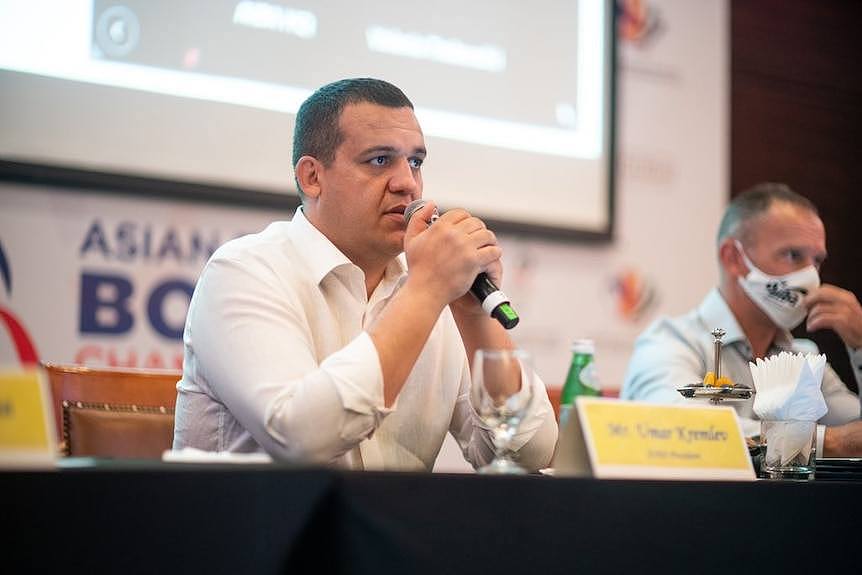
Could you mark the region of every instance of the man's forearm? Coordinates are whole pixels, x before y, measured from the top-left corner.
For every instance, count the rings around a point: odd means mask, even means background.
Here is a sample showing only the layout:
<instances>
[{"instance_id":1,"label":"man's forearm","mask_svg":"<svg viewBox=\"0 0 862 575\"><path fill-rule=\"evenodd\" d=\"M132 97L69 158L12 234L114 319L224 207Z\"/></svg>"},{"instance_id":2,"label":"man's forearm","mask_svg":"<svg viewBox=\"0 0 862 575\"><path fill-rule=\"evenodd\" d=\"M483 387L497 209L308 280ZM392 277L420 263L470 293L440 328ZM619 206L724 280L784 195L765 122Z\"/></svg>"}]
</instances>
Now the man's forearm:
<instances>
[{"instance_id":1,"label":"man's forearm","mask_svg":"<svg viewBox=\"0 0 862 575\"><path fill-rule=\"evenodd\" d=\"M837 457L862 456L862 421L855 421L844 425L831 427L826 428L824 436L823 450L826 457Z\"/></svg>"},{"instance_id":2,"label":"man's forearm","mask_svg":"<svg viewBox=\"0 0 862 575\"><path fill-rule=\"evenodd\" d=\"M378 352L384 384L384 399L386 407L390 407L395 401L423 348L444 306L422 290L415 290L409 279L388 304L382 313L367 331Z\"/></svg>"},{"instance_id":3,"label":"man's forearm","mask_svg":"<svg viewBox=\"0 0 862 575\"><path fill-rule=\"evenodd\" d=\"M500 349L511 349L515 346L504 327L497 321L482 310L480 314L473 310L465 310L463 306L452 304L450 308L466 349L468 359L471 364L476 350L481 348Z\"/></svg>"}]
</instances>

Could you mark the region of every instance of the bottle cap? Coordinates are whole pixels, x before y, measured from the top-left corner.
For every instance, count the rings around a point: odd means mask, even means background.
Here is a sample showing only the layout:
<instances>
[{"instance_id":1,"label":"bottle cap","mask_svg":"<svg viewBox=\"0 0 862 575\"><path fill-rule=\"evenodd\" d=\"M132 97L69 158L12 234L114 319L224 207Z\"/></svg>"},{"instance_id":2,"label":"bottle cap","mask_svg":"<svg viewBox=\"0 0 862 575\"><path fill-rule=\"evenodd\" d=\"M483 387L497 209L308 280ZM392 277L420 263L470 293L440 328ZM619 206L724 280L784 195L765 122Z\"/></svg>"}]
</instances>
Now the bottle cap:
<instances>
[{"instance_id":1,"label":"bottle cap","mask_svg":"<svg viewBox=\"0 0 862 575\"><path fill-rule=\"evenodd\" d=\"M593 339L575 339L572 344L572 350L574 353L591 354L595 354L595 345Z\"/></svg>"}]
</instances>

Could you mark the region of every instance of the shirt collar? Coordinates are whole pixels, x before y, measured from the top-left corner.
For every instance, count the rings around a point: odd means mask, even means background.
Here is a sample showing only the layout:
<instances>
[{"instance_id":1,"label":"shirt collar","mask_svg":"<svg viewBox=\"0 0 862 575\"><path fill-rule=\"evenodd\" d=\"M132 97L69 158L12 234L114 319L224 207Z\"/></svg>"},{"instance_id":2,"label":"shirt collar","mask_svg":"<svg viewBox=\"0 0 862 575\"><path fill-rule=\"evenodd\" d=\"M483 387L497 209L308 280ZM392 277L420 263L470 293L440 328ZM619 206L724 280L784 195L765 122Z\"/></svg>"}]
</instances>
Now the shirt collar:
<instances>
[{"instance_id":1,"label":"shirt collar","mask_svg":"<svg viewBox=\"0 0 862 575\"><path fill-rule=\"evenodd\" d=\"M739 342L751 345L731 310L718 289L714 287L704 299L698 309L698 315L703 325L710 331L716 328L723 328L726 333L723 339L724 344ZM780 349L791 349L793 345L793 335L787 330L779 329L772 345Z\"/></svg>"},{"instance_id":2,"label":"shirt collar","mask_svg":"<svg viewBox=\"0 0 862 575\"><path fill-rule=\"evenodd\" d=\"M720 328L725 331L725 335L723 339L724 344L734 343L738 341L749 342L729 307L721 294L717 288L713 288L703 300L698 309L698 317L710 333L713 329Z\"/></svg>"},{"instance_id":3,"label":"shirt collar","mask_svg":"<svg viewBox=\"0 0 862 575\"><path fill-rule=\"evenodd\" d=\"M288 232L293 243L298 247L298 251L306 266L311 272L313 279L317 285L329 274L340 267L345 266L359 268L342 252L319 230L307 220L301 206L296 209ZM406 272L406 259L403 252L386 267L383 283L395 283Z\"/></svg>"},{"instance_id":4,"label":"shirt collar","mask_svg":"<svg viewBox=\"0 0 862 575\"><path fill-rule=\"evenodd\" d=\"M406 273L406 257L403 252L389 263L386 269L382 280L375 291L375 293L372 297L375 301L386 300L394 294L402 285L407 278Z\"/></svg>"},{"instance_id":5,"label":"shirt collar","mask_svg":"<svg viewBox=\"0 0 862 575\"><path fill-rule=\"evenodd\" d=\"M340 266L352 265L352 263L328 238L306 219L300 205L296 210L292 219L289 234L292 241L297 247L300 256L309 270L315 283L319 284L325 276Z\"/></svg>"}]
</instances>

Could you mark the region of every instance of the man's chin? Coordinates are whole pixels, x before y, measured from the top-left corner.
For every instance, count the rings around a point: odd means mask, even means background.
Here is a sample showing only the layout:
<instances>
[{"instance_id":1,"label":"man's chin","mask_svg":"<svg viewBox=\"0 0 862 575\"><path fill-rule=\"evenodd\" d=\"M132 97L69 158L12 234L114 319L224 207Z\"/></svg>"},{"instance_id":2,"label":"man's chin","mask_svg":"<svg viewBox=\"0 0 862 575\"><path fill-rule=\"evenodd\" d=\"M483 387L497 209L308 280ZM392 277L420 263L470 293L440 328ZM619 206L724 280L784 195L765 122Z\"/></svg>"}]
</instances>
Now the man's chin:
<instances>
[{"instance_id":1,"label":"man's chin","mask_svg":"<svg viewBox=\"0 0 862 575\"><path fill-rule=\"evenodd\" d=\"M391 246L391 249L387 252L392 258L397 257L403 253L404 253L404 248L403 243Z\"/></svg>"},{"instance_id":2,"label":"man's chin","mask_svg":"<svg viewBox=\"0 0 862 575\"><path fill-rule=\"evenodd\" d=\"M404 252L404 233L402 230L401 232L393 234L387 238L387 242L381 246L381 251L394 258Z\"/></svg>"}]
</instances>

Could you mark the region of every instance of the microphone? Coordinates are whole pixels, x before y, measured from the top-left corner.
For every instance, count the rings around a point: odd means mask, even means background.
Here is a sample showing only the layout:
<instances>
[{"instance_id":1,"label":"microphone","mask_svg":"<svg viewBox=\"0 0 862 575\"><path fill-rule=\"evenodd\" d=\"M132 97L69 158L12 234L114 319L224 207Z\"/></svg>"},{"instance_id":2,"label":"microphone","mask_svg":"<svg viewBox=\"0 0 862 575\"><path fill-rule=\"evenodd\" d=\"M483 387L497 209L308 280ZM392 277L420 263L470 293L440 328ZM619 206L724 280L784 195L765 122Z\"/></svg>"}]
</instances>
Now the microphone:
<instances>
[{"instance_id":1,"label":"microphone","mask_svg":"<svg viewBox=\"0 0 862 575\"><path fill-rule=\"evenodd\" d=\"M508 298L500 289L495 286L485 272L480 272L477 276L470 288L471 293L480 301L484 310L492 317L498 320L504 328L511 329L519 323L519 317L512 307ZM427 202L426 200L418 199L409 203L406 207L404 213L405 224L409 224L410 219L414 213L423 207ZM440 216L435 209L429 224L433 224Z\"/></svg>"}]
</instances>

